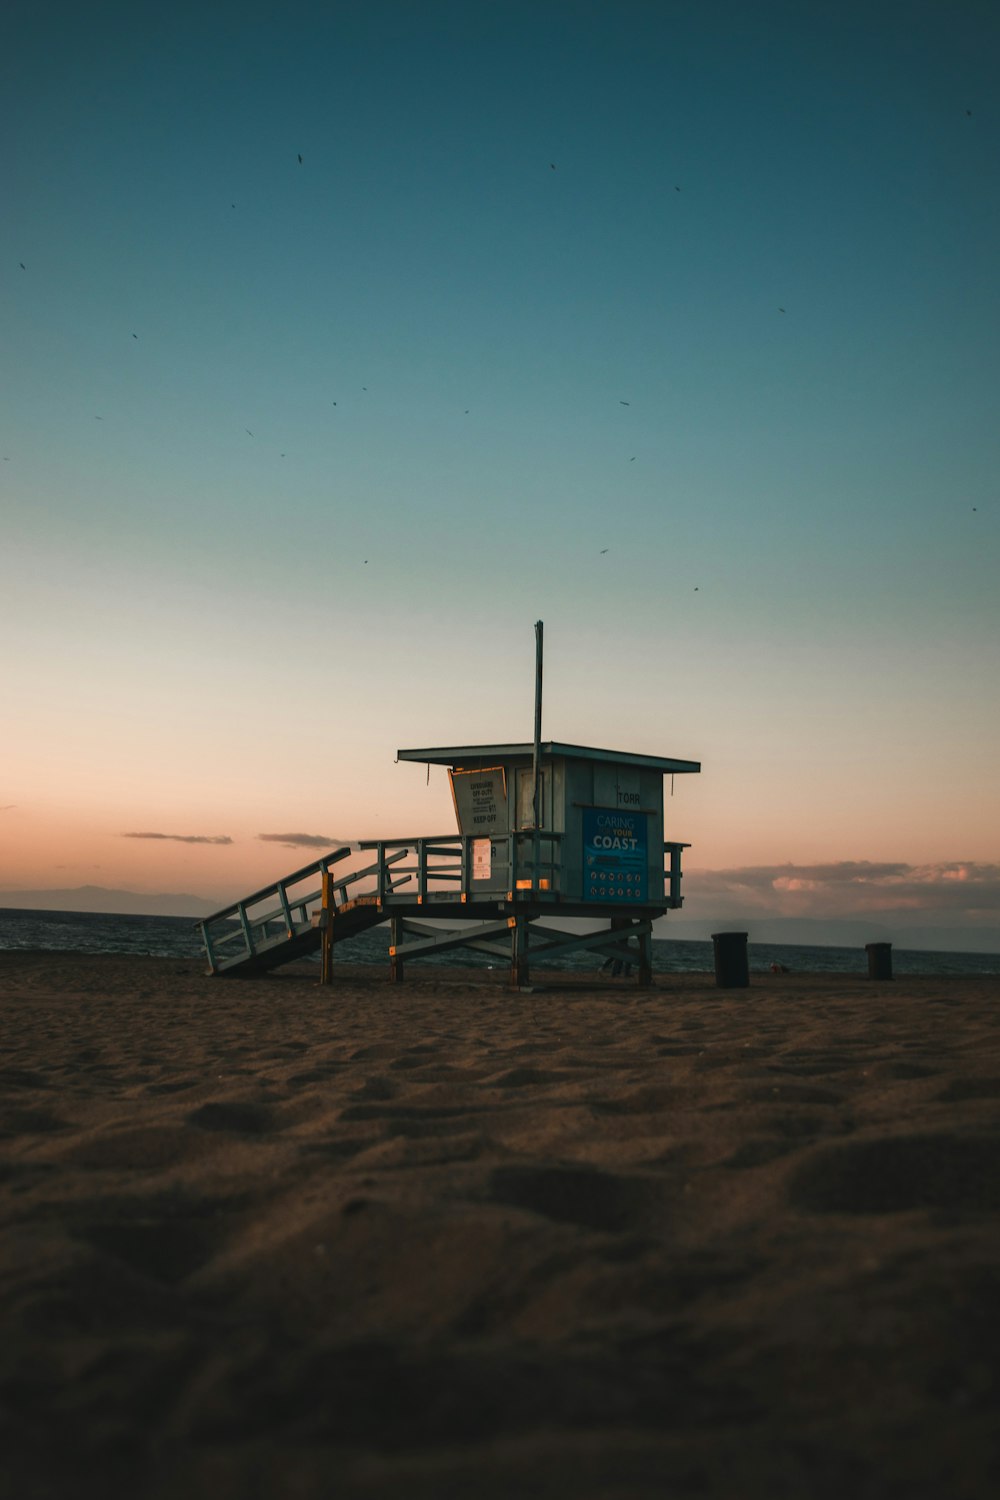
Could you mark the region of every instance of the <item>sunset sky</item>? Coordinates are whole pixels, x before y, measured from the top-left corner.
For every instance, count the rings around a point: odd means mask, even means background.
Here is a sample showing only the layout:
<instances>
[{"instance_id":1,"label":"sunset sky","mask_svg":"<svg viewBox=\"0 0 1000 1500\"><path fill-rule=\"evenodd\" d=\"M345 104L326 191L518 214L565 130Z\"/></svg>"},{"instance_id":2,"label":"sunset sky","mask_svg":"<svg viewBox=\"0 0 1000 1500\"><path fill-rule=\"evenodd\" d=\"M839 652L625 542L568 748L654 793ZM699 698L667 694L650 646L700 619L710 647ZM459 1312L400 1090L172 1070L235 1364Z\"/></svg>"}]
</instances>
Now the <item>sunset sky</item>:
<instances>
[{"instance_id":1,"label":"sunset sky","mask_svg":"<svg viewBox=\"0 0 1000 1500\"><path fill-rule=\"evenodd\" d=\"M311 857L284 834L338 840L444 832L455 825L444 771L394 762L396 748L531 739L535 619L545 620L545 736L564 741L701 760L702 775L677 778L666 836L690 843L687 912L828 915L867 909L961 927L995 922L1000 883L1000 419L1000 10L993 0L703 0L430 0L214 5L8 0L0 28L3 214L0 218L0 639L0 893L93 885L230 900Z\"/></svg>"}]
</instances>

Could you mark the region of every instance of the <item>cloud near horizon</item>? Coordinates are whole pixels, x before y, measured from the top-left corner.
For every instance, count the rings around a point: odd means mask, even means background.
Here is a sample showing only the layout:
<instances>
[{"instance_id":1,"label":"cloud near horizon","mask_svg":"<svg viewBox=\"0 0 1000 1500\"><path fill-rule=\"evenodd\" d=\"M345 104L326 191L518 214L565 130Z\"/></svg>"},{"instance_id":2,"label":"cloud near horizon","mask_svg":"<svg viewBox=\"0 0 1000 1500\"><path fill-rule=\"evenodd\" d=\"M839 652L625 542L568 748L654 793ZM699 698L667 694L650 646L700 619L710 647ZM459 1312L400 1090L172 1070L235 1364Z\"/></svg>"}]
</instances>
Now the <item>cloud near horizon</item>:
<instances>
[{"instance_id":1,"label":"cloud near horizon","mask_svg":"<svg viewBox=\"0 0 1000 1500\"><path fill-rule=\"evenodd\" d=\"M176 835L159 832L125 832L121 836L125 838L136 839L173 841L188 844L221 845L231 845L235 841L229 836L183 835Z\"/></svg>"},{"instance_id":2,"label":"cloud near horizon","mask_svg":"<svg viewBox=\"0 0 1000 1500\"><path fill-rule=\"evenodd\" d=\"M722 898L753 913L787 916L838 917L886 912L934 913L977 921L988 915L993 920L1000 905L1000 864L955 861L922 865L844 861L824 864L756 866L735 869L690 871L685 880L691 897L710 898L716 907Z\"/></svg>"},{"instance_id":3,"label":"cloud near horizon","mask_svg":"<svg viewBox=\"0 0 1000 1500\"><path fill-rule=\"evenodd\" d=\"M303 847L321 849L325 851L331 851L336 848L347 844L351 841L330 837L325 835L304 833L263 833L256 835L259 841L278 843L286 847Z\"/></svg>"}]
</instances>

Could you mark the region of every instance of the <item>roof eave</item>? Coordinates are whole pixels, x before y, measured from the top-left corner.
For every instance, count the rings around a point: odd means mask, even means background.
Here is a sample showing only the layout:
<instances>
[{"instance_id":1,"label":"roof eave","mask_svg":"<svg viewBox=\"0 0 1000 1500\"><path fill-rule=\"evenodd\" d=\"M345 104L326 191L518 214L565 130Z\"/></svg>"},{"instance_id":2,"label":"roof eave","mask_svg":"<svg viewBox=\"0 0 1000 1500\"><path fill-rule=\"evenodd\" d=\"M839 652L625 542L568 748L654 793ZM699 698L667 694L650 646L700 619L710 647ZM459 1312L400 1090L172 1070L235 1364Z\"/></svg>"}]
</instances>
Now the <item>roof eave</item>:
<instances>
[{"instance_id":1,"label":"roof eave","mask_svg":"<svg viewBox=\"0 0 1000 1500\"><path fill-rule=\"evenodd\" d=\"M471 761L500 763L533 755L533 745L529 742L488 745L399 749L396 754L397 760L454 767L466 765ZM542 757L576 759L631 765L659 770L664 774L694 774L700 772L702 763L673 757L649 756L631 752L608 750L549 741L540 743Z\"/></svg>"}]
</instances>

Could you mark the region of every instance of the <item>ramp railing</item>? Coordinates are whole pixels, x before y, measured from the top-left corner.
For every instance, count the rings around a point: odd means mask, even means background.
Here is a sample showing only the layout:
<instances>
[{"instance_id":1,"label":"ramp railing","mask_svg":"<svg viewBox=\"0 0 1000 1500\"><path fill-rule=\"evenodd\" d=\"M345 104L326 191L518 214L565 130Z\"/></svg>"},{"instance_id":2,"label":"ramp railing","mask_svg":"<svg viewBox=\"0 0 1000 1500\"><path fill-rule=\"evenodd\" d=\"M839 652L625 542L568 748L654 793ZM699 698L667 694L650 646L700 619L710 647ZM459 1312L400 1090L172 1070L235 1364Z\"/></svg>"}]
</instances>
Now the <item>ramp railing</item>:
<instances>
[{"instance_id":1,"label":"ramp railing","mask_svg":"<svg viewBox=\"0 0 1000 1500\"><path fill-rule=\"evenodd\" d=\"M292 939L310 927L312 914L322 897L322 878L333 866L351 854L350 846L342 846L294 872L198 922L211 971L214 973Z\"/></svg>"}]
</instances>

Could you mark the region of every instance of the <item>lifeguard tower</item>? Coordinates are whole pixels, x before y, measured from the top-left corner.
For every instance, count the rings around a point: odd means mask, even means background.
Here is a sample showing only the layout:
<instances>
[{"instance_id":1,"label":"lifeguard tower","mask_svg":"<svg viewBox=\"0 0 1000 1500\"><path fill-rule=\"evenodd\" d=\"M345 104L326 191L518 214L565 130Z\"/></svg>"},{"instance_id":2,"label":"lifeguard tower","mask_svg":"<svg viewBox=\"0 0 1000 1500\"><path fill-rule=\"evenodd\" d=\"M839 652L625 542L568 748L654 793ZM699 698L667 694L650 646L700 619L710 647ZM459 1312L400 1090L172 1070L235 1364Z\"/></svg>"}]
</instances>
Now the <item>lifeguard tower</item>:
<instances>
[{"instance_id":1,"label":"lifeguard tower","mask_svg":"<svg viewBox=\"0 0 1000 1500\"><path fill-rule=\"evenodd\" d=\"M249 974L322 950L324 980L332 981L336 942L389 920L391 977L401 981L407 961L465 947L509 960L512 984L528 984L530 958L546 959L574 949L592 950L615 964L635 963L640 985L652 982L652 921L681 906L681 855L687 844L665 839L664 777L700 772L700 762L546 741L540 739L540 629L535 742L398 750L397 760L447 768L459 832L415 839L379 839L341 847L273 885L199 923L212 974ZM580 930L559 929L559 918L575 918Z\"/></svg>"}]
</instances>

